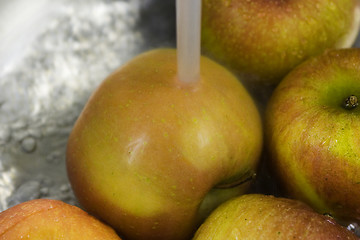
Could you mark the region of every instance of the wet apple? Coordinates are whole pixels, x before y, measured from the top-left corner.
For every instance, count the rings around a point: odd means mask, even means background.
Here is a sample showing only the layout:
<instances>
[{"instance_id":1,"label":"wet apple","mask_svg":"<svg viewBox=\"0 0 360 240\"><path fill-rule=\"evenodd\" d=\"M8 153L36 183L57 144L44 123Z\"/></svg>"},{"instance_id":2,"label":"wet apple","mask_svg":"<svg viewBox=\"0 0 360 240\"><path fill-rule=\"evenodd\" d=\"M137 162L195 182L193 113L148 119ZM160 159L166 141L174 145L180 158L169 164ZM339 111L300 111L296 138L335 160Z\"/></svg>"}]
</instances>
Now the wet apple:
<instances>
[{"instance_id":1,"label":"wet apple","mask_svg":"<svg viewBox=\"0 0 360 240\"><path fill-rule=\"evenodd\" d=\"M229 71L205 57L201 58L201 77L195 84L185 85L177 79L176 51L171 49L159 49L142 54L120 68L108 77L92 95L76 123L69 139L67 153L67 171L74 191L82 206L89 211L110 224L127 239L188 239L196 229L202 219L216 206L229 197L245 192L243 183L254 176L262 148L262 126L258 111L251 97L242 85Z\"/></svg>"}]
</instances>

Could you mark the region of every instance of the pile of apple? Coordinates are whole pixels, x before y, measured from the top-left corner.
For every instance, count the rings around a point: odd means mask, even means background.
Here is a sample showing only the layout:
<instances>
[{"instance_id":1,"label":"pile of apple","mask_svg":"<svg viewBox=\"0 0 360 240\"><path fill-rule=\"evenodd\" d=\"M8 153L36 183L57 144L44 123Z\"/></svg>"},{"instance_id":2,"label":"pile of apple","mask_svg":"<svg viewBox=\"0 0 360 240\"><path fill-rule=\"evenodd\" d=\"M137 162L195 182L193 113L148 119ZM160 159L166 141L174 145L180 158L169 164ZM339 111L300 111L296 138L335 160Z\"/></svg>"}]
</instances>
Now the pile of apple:
<instances>
[{"instance_id":1,"label":"pile of apple","mask_svg":"<svg viewBox=\"0 0 360 240\"><path fill-rule=\"evenodd\" d=\"M171 49L154 50L140 55L110 75L93 94L76 122L69 139L67 153L67 169L70 182L81 207L95 217L76 207L54 200L35 200L23 203L0 213L0 239L139 239L172 239L358 239L345 226L350 223L360 223L360 108L357 101L360 96L360 49L351 48L359 29L359 2L355 0L204 0L202 38L203 52L215 60L201 57L201 79L192 85L182 85L177 78L176 51ZM274 197L260 193L249 193L252 181L256 177L261 161L267 161L268 171L275 176L283 191L281 196ZM241 83L254 83L258 89L276 85L263 115L258 109L258 104Z\"/></svg>"}]
</instances>

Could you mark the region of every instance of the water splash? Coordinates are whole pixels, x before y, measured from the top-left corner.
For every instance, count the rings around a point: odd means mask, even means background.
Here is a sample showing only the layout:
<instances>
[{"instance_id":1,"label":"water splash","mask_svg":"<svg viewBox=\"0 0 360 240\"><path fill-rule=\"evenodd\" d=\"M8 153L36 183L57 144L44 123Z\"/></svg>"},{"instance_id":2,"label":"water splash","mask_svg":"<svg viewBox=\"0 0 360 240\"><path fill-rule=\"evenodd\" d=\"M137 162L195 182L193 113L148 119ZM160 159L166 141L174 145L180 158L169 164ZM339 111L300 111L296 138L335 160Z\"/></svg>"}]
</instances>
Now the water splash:
<instances>
[{"instance_id":1,"label":"water splash","mask_svg":"<svg viewBox=\"0 0 360 240\"><path fill-rule=\"evenodd\" d=\"M67 140L72 127L84 105L92 92L106 76L135 55L142 51L145 46L141 32L137 25L140 13L140 0L109 1L105 0L56 0L56 14L48 17L41 26L31 42L27 42L21 50L21 55L11 68L1 72L0 79L0 212L12 205L35 198L52 198L75 204L76 200L70 188L65 169L65 155ZM19 26L15 32L21 34L23 26ZM5 37L1 31L0 38ZM28 38L20 36L20 40ZM0 15L0 20L5 16Z\"/></svg>"}]
</instances>

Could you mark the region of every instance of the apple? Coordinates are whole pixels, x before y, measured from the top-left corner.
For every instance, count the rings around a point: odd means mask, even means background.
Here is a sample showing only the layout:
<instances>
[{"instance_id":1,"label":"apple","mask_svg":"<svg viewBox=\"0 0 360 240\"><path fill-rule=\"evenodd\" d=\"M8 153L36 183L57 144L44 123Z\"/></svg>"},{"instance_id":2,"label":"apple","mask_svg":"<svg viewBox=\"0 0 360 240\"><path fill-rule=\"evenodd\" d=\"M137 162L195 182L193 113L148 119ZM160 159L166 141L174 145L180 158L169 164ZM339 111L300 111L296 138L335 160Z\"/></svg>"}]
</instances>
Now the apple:
<instances>
[{"instance_id":1,"label":"apple","mask_svg":"<svg viewBox=\"0 0 360 240\"><path fill-rule=\"evenodd\" d=\"M265 1L261 0L226 0L222 1L216 0L203 0L202 35L202 46L205 53L228 67L238 74L248 76L243 80L256 85L275 85L292 69L310 56L318 55L328 48L339 48L350 47L353 43L359 30L360 14L360 5L358 0L294 0L290 1L278 0Z\"/></svg>"},{"instance_id":2,"label":"apple","mask_svg":"<svg viewBox=\"0 0 360 240\"><path fill-rule=\"evenodd\" d=\"M211 240L264 239L298 239L317 240L322 239L326 240L335 239L359 239L353 233L337 223L331 217L319 214L307 205L302 202L296 200L284 198L278 198L270 195L254 194L247 194L230 200L219 206L206 220L197 231L193 240Z\"/></svg>"},{"instance_id":3,"label":"apple","mask_svg":"<svg viewBox=\"0 0 360 240\"><path fill-rule=\"evenodd\" d=\"M70 205L58 200L42 199L35 199L14 206L0 213L0 240L6 240L29 239L37 240L41 239L74 240L121 240L120 238L113 229L88 214L84 211L77 207Z\"/></svg>"},{"instance_id":4,"label":"apple","mask_svg":"<svg viewBox=\"0 0 360 240\"><path fill-rule=\"evenodd\" d=\"M111 225L126 239L188 239L211 210L230 197L243 193L246 189L242 183L251 178L255 173L262 147L262 123L257 109L252 99L240 82L226 69L205 57L201 57L201 78L192 85L181 84L177 77L176 51L172 49L158 49L139 55L109 76L98 88L91 97L79 117L70 135L67 150L67 171L73 190L81 205L90 212Z\"/></svg>"},{"instance_id":5,"label":"apple","mask_svg":"<svg viewBox=\"0 0 360 240\"><path fill-rule=\"evenodd\" d=\"M360 97L360 49L330 50L319 56L311 59L298 66L279 84L273 93L268 104L265 115L265 129L266 141L272 166L289 196L302 200L306 202L321 213L329 213L340 220L360 221L360 109L357 105L357 97Z\"/></svg>"}]
</instances>

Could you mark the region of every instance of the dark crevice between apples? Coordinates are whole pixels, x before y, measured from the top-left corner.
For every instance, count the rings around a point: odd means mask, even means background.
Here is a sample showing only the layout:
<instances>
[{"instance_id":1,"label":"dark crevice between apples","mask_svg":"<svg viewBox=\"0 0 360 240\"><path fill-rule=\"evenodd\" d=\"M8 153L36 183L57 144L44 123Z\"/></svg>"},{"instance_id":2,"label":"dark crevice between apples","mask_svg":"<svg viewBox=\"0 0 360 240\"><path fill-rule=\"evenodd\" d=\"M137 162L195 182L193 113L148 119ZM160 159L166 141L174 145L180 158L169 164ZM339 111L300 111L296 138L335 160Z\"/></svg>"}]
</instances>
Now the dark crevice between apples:
<instances>
[{"instance_id":1,"label":"dark crevice between apples","mask_svg":"<svg viewBox=\"0 0 360 240\"><path fill-rule=\"evenodd\" d=\"M251 181L255 179L256 177L256 173L252 171L250 171L243 175L240 179L239 179L233 182L220 184L215 187L217 189L225 189L234 188L239 186L243 184Z\"/></svg>"}]
</instances>

